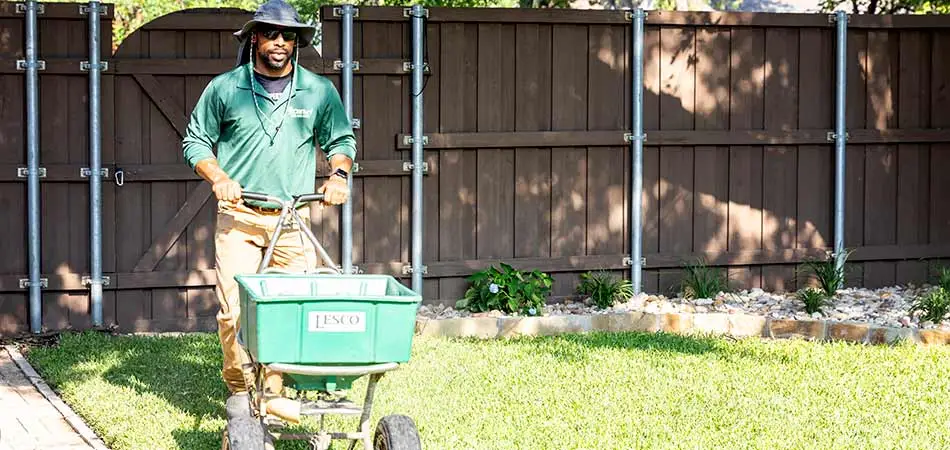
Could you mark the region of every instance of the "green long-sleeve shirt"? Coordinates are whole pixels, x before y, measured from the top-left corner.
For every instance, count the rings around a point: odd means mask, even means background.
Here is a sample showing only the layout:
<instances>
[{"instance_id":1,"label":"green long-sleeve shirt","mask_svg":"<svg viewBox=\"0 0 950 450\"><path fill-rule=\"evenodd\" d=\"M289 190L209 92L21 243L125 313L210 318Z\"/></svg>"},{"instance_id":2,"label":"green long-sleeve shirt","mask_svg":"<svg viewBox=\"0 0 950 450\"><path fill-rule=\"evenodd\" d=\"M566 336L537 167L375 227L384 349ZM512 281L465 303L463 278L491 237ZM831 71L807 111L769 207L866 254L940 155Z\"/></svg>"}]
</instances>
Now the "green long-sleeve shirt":
<instances>
[{"instance_id":1,"label":"green long-sleeve shirt","mask_svg":"<svg viewBox=\"0 0 950 450\"><path fill-rule=\"evenodd\" d=\"M192 112L183 142L184 160L193 169L200 160L216 157L221 168L246 191L258 192L289 200L292 196L315 192L317 144L328 158L341 153L355 159L356 149L355 138L338 93L330 81L299 66L294 68L296 79L286 87L280 101L275 101L251 75L249 65L242 65L215 77L206 87ZM293 89L289 106L286 94ZM217 156L211 150L217 144Z\"/></svg>"}]
</instances>

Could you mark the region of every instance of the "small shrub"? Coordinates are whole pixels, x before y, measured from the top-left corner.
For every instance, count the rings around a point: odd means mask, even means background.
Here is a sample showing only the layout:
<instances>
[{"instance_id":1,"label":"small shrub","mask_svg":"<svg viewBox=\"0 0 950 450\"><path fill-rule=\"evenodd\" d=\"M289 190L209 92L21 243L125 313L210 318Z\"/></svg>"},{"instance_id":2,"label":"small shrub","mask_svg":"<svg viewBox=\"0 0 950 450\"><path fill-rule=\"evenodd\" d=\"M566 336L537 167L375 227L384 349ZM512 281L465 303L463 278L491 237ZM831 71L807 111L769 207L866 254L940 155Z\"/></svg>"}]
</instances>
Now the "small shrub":
<instances>
[{"instance_id":1,"label":"small shrub","mask_svg":"<svg viewBox=\"0 0 950 450\"><path fill-rule=\"evenodd\" d=\"M950 294L950 267L945 267L941 267L937 276L937 285L941 287Z\"/></svg>"},{"instance_id":2,"label":"small shrub","mask_svg":"<svg viewBox=\"0 0 950 450\"><path fill-rule=\"evenodd\" d=\"M828 296L823 290L812 287L808 287L797 291L797 298L804 303L805 310L809 315L819 311L821 308L827 304Z\"/></svg>"},{"instance_id":3,"label":"small shrub","mask_svg":"<svg viewBox=\"0 0 950 450\"><path fill-rule=\"evenodd\" d=\"M619 302L629 299L633 294L633 290L632 283L628 280L621 278L617 278L605 271L599 271L597 272L588 272L581 275L581 282L577 289L578 294L589 296L599 308L605 309L610 307Z\"/></svg>"},{"instance_id":4,"label":"small shrub","mask_svg":"<svg viewBox=\"0 0 950 450\"><path fill-rule=\"evenodd\" d=\"M712 298L720 292L727 292L729 289L728 277L723 270L708 267L703 259L699 259L695 264L685 264L685 275L681 283L682 295L684 299Z\"/></svg>"},{"instance_id":5,"label":"small shrub","mask_svg":"<svg viewBox=\"0 0 950 450\"><path fill-rule=\"evenodd\" d=\"M845 269L843 263L841 268L836 268L836 260L833 256L825 259L808 259L803 264L804 268L811 273L811 277L817 281L826 297L833 297L839 289L843 288L845 281ZM842 258L846 261L852 252L852 250L845 250Z\"/></svg>"},{"instance_id":6,"label":"small shrub","mask_svg":"<svg viewBox=\"0 0 950 450\"><path fill-rule=\"evenodd\" d=\"M942 285L930 290L925 294L916 298L910 311L914 313L919 311L923 313L920 317L921 321L929 321L938 324L947 317L950 312L950 290L945 289Z\"/></svg>"},{"instance_id":7,"label":"small shrub","mask_svg":"<svg viewBox=\"0 0 950 450\"><path fill-rule=\"evenodd\" d=\"M551 290L552 282L551 276L536 270L529 272L519 271L504 263L500 263L500 269L494 266L471 275L468 279L471 283L462 300L458 301L456 305L457 309L476 313L497 310L507 313L517 312L526 315L534 315L539 314Z\"/></svg>"}]
</instances>

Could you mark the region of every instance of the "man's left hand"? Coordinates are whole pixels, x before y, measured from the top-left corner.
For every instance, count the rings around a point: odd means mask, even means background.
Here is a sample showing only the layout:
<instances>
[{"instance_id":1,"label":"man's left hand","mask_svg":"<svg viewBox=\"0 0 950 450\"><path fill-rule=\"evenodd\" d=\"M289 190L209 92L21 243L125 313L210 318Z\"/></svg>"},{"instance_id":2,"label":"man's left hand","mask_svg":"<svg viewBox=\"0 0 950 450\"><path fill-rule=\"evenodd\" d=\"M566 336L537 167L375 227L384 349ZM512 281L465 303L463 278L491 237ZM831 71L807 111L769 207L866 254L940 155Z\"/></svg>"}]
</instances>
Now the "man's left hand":
<instances>
[{"instance_id":1,"label":"man's left hand","mask_svg":"<svg viewBox=\"0 0 950 450\"><path fill-rule=\"evenodd\" d=\"M318 190L318 193L321 193L325 195L323 202L324 204L333 205L340 205L344 203L348 200L350 191L346 179L337 175L331 175Z\"/></svg>"}]
</instances>

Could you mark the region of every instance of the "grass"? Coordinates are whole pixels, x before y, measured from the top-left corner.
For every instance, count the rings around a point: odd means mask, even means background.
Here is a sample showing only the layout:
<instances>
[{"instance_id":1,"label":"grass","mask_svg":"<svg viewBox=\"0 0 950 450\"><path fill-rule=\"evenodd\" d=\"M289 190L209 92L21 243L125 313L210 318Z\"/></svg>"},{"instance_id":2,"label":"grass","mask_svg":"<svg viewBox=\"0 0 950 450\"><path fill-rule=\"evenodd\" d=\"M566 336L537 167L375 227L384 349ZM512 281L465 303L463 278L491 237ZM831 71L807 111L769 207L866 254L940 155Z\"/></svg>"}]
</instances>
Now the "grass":
<instances>
[{"instance_id":1,"label":"grass","mask_svg":"<svg viewBox=\"0 0 950 450\"><path fill-rule=\"evenodd\" d=\"M453 449L606 449L649 448L668 449L777 449L950 448L950 364L950 348L906 345L868 347L848 344L724 339L657 334L623 333L579 335L495 341L416 339L411 363L383 378L372 423L383 414L404 413L413 417L420 429L424 448ZM120 337L88 334L64 335L58 347L37 347L27 354L31 362L112 449L207 449L219 446L225 391L218 377L220 355L214 334L168 338ZM277 449L305 447L279 444Z\"/></svg>"}]
</instances>

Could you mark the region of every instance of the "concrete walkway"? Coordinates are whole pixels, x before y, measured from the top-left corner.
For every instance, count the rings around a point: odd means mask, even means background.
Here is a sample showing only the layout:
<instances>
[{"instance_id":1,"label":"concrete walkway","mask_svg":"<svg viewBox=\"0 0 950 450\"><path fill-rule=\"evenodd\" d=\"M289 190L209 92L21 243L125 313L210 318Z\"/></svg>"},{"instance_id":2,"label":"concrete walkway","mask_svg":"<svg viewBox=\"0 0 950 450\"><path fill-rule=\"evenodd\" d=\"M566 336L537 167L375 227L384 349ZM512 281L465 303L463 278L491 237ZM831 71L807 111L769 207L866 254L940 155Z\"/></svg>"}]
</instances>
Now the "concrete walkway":
<instances>
[{"instance_id":1,"label":"concrete walkway","mask_svg":"<svg viewBox=\"0 0 950 450\"><path fill-rule=\"evenodd\" d=\"M17 350L13 345L0 348L0 450L108 450L94 434L70 408L54 393Z\"/></svg>"}]
</instances>

